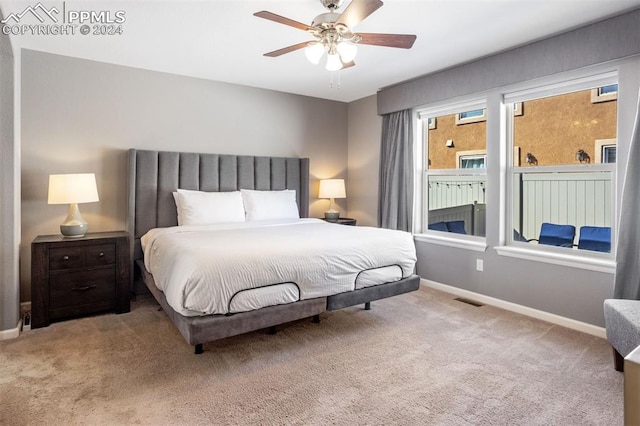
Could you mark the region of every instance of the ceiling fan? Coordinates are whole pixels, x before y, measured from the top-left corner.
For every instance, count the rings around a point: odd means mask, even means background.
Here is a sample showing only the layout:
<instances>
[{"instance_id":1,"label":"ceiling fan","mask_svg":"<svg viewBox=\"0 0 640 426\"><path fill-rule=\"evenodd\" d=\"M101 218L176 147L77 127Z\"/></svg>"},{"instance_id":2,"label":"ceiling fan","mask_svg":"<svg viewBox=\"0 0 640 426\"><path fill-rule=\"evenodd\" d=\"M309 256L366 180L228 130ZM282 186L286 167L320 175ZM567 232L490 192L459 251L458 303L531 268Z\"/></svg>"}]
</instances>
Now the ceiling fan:
<instances>
[{"instance_id":1,"label":"ceiling fan","mask_svg":"<svg viewBox=\"0 0 640 426\"><path fill-rule=\"evenodd\" d=\"M315 17L310 26L267 11L254 12L255 16L306 31L316 39L299 43L263 54L268 57L277 57L304 48L307 59L317 65L326 51L327 55L326 70L335 71L356 65L353 61L357 52L357 44L382 46L407 49L411 48L417 35L397 34L365 33L356 33L351 29L382 6L383 2L379 0L352 0L342 13L336 12L344 0L320 0L323 6L329 11Z\"/></svg>"}]
</instances>

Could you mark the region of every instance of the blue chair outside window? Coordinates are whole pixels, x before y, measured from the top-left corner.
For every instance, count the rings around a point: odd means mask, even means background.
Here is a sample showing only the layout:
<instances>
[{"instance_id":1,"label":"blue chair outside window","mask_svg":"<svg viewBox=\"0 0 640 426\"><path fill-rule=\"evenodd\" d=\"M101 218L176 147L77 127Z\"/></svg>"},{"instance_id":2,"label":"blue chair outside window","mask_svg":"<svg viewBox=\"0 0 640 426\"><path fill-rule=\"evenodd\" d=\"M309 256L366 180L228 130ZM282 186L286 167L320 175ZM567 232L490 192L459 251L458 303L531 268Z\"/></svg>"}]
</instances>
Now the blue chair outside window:
<instances>
[{"instance_id":1,"label":"blue chair outside window","mask_svg":"<svg viewBox=\"0 0 640 426\"><path fill-rule=\"evenodd\" d=\"M462 234L466 234L465 228L465 224L464 220L458 220L456 221L448 221L446 222L442 221L433 223L428 225L428 230L434 230L438 231L455 233Z\"/></svg>"},{"instance_id":2,"label":"blue chair outside window","mask_svg":"<svg viewBox=\"0 0 640 426\"><path fill-rule=\"evenodd\" d=\"M539 239L531 239L527 241L538 241L540 244L563 247L572 247L575 235L575 226L571 225L561 225L549 223L542 223Z\"/></svg>"},{"instance_id":3,"label":"blue chair outside window","mask_svg":"<svg viewBox=\"0 0 640 426\"><path fill-rule=\"evenodd\" d=\"M448 232L448 230L447 226L445 222L434 222L436 223L429 224L428 227L429 230L434 230L439 231Z\"/></svg>"},{"instance_id":4,"label":"blue chair outside window","mask_svg":"<svg viewBox=\"0 0 640 426\"><path fill-rule=\"evenodd\" d=\"M579 238L578 249L605 252L611 252L611 227L582 226L580 229L580 234Z\"/></svg>"},{"instance_id":5,"label":"blue chair outside window","mask_svg":"<svg viewBox=\"0 0 640 426\"><path fill-rule=\"evenodd\" d=\"M455 221L450 221L446 222L447 227L449 232L461 234L466 234L465 227L465 222L462 220L459 220Z\"/></svg>"}]
</instances>

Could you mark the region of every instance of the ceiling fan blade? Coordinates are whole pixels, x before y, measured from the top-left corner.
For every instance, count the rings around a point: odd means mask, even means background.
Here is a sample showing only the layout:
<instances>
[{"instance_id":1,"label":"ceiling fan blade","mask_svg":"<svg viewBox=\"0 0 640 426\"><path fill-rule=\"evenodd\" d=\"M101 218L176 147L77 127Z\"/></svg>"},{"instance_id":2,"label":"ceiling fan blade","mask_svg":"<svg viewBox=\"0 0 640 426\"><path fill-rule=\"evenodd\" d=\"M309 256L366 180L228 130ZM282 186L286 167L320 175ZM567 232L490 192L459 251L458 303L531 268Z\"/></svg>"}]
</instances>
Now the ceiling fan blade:
<instances>
[{"instance_id":1,"label":"ceiling fan blade","mask_svg":"<svg viewBox=\"0 0 640 426\"><path fill-rule=\"evenodd\" d=\"M341 69L342 70L355 66L355 63L352 61L348 61L350 62L342 62L343 66Z\"/></svg>"},{"instance_id":2,"label":"ceiling fan blade","mask_svg":"<svg viewBox=\"0 0 640 426\"><path fill-rule=\"evenodd\" d=\"M309 25L304 24L276 14L266 11L254 12L254 16L269 20L286 25L306 31L310 29Z\"/></svg>"},{"instance_id":3,"label":"ceiling fan blade","mask_svg":"<svg viewBox=\"0 0 640 426\"><path fill-rule=\"evenodd\" d=\"M382 46L398 48L410 49L413 45L417 37L416 35L398 34L365 33L356 33L362 38L357 44L362 44Z\"/></svg>"},{"instance_id":4,"label":"ceiling fan blade","mask_svg":"<svg viewBox=\"0 0 640 426\"><path fill-rule=\"evenodd\" d=\"M309 42L310 41L306 41L283 48L270 52L264 54L263 56L272 57L277 57L287 53L293 52L293 51L301 49L307 46Z\"/></svg>"},{"instance_id":5,"label":"ceiling fan blade","mask_svg":"<svg viewBox=\"0 0 640 426\"><path fill-rule=\"evenodd\" d=\"M379 0L352 0L351 2L337 20L335 24L342 24L350 29L359 23L374 12L383 5L383 2Z\"/></svg>"}]
</instances>

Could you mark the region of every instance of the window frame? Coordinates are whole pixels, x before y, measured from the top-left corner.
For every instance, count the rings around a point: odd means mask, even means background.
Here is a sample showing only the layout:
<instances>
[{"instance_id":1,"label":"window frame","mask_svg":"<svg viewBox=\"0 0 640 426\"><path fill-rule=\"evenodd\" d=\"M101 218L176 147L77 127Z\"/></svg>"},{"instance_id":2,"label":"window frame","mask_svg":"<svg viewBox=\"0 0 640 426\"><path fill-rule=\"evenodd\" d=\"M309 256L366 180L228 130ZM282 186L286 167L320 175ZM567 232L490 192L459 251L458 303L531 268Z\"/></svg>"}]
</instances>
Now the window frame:
<instances>
[{"instance_id":1,"label":"window frame","mask_svg":"<svg viewBox=\"0 0 640 426\"><path fill-rule=\"evenodd\" d=\"M456 102L449 102L425 108L419 108L415 110L416 133L419 139L416 144L416 196L414 207L414 238L418 241L423 241L436 244L482 252L487 249L486 236L477 236L465 234L458 234L432 230L428 230L429 208L429 178L435 176L446 176L450 175L461 176L484 175L486 184L487 176L487 167L490 160L486 156L486 146L488 142L488 138L485 132L485 148L482 153L485 157L485 168L469 169L462 169L458 167L449 169L431 169L428 164L429 153L428 134L430 120L442 116L455 114L456 122L460 111L483 109L484 111L481 122L486 120L487 97L476 97ZM459 156L456 160L459 166Z\"/></svg>"},{"instance_id":2,"label":"window frame","mask_svg":"<svg viewBox=\"0 0 640 426\"><path fill-rule=\"evenodd\" d=\"M502 149L506 151L508 161L506 165L506 181L505 190L503 194L506 208L503 230L505 235L504 244L496 247L498 254L508 256L611 273L615 266L616 234L617 222L616 212L617 198L617 168L616 163L577 164L554 166L540 166L514 165L514 150L518 149L513 140L515 119L507 113L506 118L506 133ZM611 173L611 201L610 210L612 237L610 254L584 250L570 250L560 247L541 245L532 245L526 242L514 241L513 235L514 225L514 183L516 174L578 172L588 172L606 171ZM551 84L530 88L503 94L503 100L507 111L512 111L514 102L522 102L581 91L618 83L617 71L578 78L567 78ZM576 236L579 237L579 230L576 228Z\"/></svg>"},{"instance_id":3,"label":"window frame","mask_svg":"<svg viewBox=\"0 0 640 426\"><path fill-rule=\"evenodd\" d=\"M637 106L633 93L629 96L623 95L631 87L637 87L635 62L619 61L611 63L561 72L534 80L517 82L509 85L481 90L463 96L439 99L413 108L413 115L415 188L413 208L414 214L414 240L447 248L473 250L485 253L490 246L499 255L533 262L540 265L551 264L578 269L596 271L608 274L615 274L615 258L597 258L597 252L593 252L595 256L571 255L564 253L552 253L507 245L508 232L507 219L513 217L507 202L507 196L511 188L507 189L509 158L515 158L514 164L518 163L520 156L507 142L508 128L505 124L512 113L507 106L510 100L509 94L537 93L542 88L562 87L562 92L567 92L572 84L581 85L586 80L597 86L599 78L605 84L617 81L620 94L617 118L618 126L617 160L614 177L616 189L610 201L613 209L612 224L612 247L616 246L615 238L622 190L617 174L625 172L633 117L624 111L631 110ZM423 130L420 126L420 116L429 112L454 114L454 110L445 111L447 106L467 102L473 99L486 99L487 111L490 117L487 121L487 149L490 158L487 167L487 183L491 189L487 193L487 227L492 227L482 241L464 241L461 235L457 238L439 237L438 233L422 234L423 212L424 161ZM531 167L523 162L522 167ZM593 163L584 167L594 167Z\"/></svg>"}]
</instances>

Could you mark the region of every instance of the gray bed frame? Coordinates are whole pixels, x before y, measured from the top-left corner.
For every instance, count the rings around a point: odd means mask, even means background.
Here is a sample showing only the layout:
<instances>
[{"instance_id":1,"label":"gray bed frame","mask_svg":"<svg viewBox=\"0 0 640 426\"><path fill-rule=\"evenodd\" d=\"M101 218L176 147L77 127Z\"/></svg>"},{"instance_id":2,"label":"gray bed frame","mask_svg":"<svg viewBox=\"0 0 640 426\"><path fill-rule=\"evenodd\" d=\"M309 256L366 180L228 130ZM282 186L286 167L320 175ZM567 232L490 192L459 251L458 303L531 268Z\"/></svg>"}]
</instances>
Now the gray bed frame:
<instances>
[{"instance_id":1,"label":"gray bed frame","mask_svg":"<svg viewBox=\"0 0 640 426\"><path fill-rule=\"evenodd\" d=\"M196 354L203 353L203 343L265 328L275 329L276 325L312 316L317 323L320 313L364 303L366 309L370 309L370 302L419 289L419 277L415 275L393 282L326 297L304 300L231 315L214 315L187 317L175 312L144 267L140 238L151 228L177 226L177 212L172 194L177 188L213 192L245 189L268 190L295 189L300 217L309 217L309 158L295 158L245 156L138 150L130 149L129 154L128 199L127 230L132 237L131 256L135 279L141 279L189 344L194 345Z\"/></svg>"}]
</instances>

